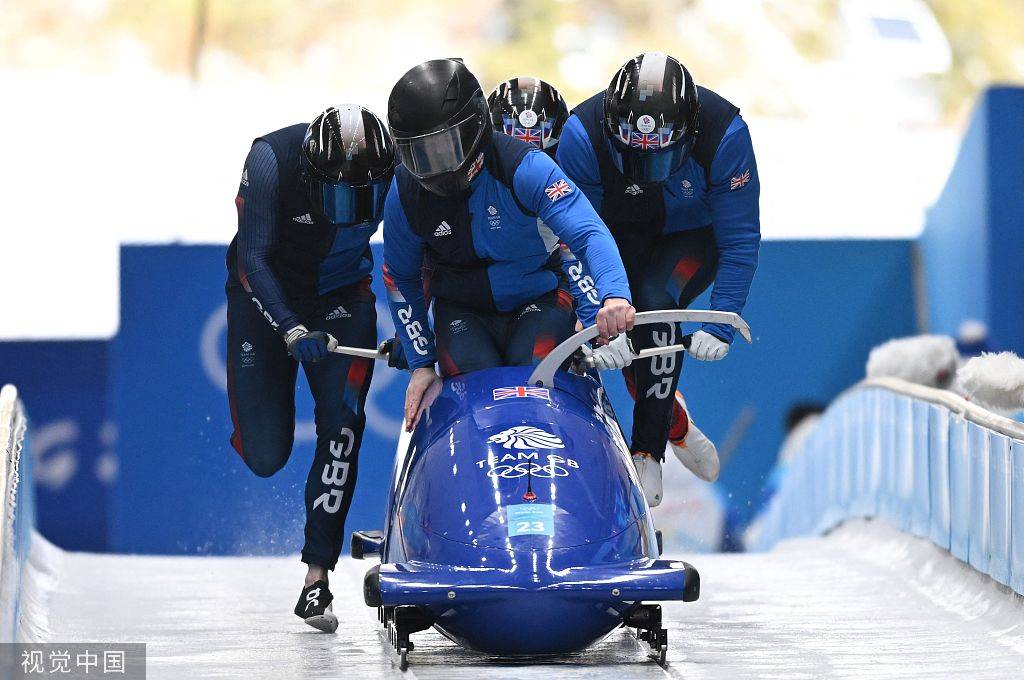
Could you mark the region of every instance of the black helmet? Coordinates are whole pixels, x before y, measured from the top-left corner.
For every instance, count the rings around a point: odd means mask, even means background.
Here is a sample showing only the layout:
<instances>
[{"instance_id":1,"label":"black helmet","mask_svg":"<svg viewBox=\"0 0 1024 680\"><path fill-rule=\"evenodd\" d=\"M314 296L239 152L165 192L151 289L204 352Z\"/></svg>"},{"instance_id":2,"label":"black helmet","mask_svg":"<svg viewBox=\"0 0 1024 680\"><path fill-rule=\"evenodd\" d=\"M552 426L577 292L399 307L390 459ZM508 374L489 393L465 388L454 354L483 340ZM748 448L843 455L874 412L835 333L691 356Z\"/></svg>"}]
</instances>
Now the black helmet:
<instances>
[{"instance_id":1,"label":"black helmet","mask_svg":"<svg viewBox=\"0 0 1024 680\"><path fill-rule=\"evenodd\" d=\"M394 145L383 122L369 110L357 105L344 105L326 109L308 127L302 146L302 178L305 191L315 210L332 223L348 226L377 222L381 219L385 197L392 178L395 164Z\"/></svg>"},{"instance_id":2,"label":"black helmet","mask_svg":"<svg viewBox=\"0 0 1024 680\"><path fill-rule=\"evenodd\" d=\"M649 52L634 57L622 66L611 81L604 98L604 126L617 152L612 154L620 170L629 180L639 182L662 182L683 164L691 152L696 139L699 105L696 87L688 71L676 59L661 53Z\"/></svg>"},{"instance_id":3,"label":"black helmet","mask_svg":"<svg viewBox=\"0 0 1024 680\"><path fill-rule=\"evenodd\" d=\"M553 153L569 113L566 103L558 90L545 81L532 77L511 78L497 87L488 97L492 128L495 130L533 144L539 148Z\"/></svg>"},{"instance_id":4,"label":"black helmet","mask_svg":"<svg viewBox=\"0 0 1024 680\"><path fill-rule=\"evenodd\" d=\"M409 172L428 190L438 195L449 196L464 192L483 165L483 148L489 140L488 111L479 81L459 59L439 59L425 62L408 71L393 88L388 102L388 120L400 159Z\"/></svg>"}]
</instances>

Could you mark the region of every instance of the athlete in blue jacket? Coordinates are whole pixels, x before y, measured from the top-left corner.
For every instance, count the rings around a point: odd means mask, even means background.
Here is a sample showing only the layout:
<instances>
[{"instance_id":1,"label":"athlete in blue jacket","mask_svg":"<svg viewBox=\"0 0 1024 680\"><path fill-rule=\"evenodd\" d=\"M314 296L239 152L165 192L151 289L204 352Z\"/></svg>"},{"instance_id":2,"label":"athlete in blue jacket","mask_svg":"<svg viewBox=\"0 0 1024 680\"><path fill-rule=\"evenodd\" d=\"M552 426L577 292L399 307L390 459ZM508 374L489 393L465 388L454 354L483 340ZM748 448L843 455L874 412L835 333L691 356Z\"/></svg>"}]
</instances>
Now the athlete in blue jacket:
<instances>
[{"instance_id":1,"label":"athlete in blue jacket","mask_svg":"<svg viewBox=\"0 0 1024 680\"><path fill-rule=\"evenodd\" d=\"M760 239L759 214L759 180L749 131L737 108L712 91L695 85L688 71L671 56L647 52L628 61L617 73L607 89L578 105L563 130L556 159L597 210L615 237L639 311L686 306L713 282L710 307L715 310L741 313L754 275ZM664 456L681 364L672 354L634 362L625 372L636 397L631 448L651 503L661 502L660 463ZM708 325L694 334L690 354L701 361L725 358L734 333L729 326ZM720 468L713 446L702 453L673 440L673 448L684 464L702 479L715 480ZM631 334L636 349L675 343L676 327L646 325Z\"/></svg>"},{"instance_id":2,"label":"athlete in blue jacket","mask_svg":"<svg viewBox=\"0 0 1024 680\"><path fill-rule=\"evenodd\" d=\"M233 426L232 445L248 467L260 477L270 477L284 466L291 454L295 424L295 385L300 361L315 401L317 443L305 489L306 521L302 559L309 567L295 613L316 628L333 633L337 626L327 579L342 547L345 520L355 486L358 456L365 420L363 407L372 375L372 360L328 353L332 344L373 348L376 341L375 300L369 286L372 267L369 240L378 227L395 162L394 148L383 121L358 105L327 109L310 124L293 125L257 138L247 156L237 197L238 231L227 252L227 292L228 323L227 382Z\"/></svg>"},{"instance_id":3,"label":"athlete in blue jacket","mask_svg":"<svg viewBox=\"0 0 1024 680\"><path fill-rule=\"evenodd\" d=\"M569 110L562 96L554 86L542 80L532 77L515 77L499 84L487 98L492 129L533 145L554 159L561 132L569 116ZM576 311L583 327L594 323L597 313L601 307L601 301L591 276L565 243L560 243L561 264L574 298L577 302ZM626 338L623 334L616 350L624 348ZM602 359L601 354L597 354L595 359Z\"/></svg>"},{"instance_id":4,"label":"athlete in blue jacket","mask_svg":"<svg viewBox=\"0 0 1024 680\"><path fill-rule=\"evenodd\" d=\"M585 261L602 292L602 306L595 320L605 339L631 328L633 312L625 274L613 240L588 201L550 158L529 144L491 131L486 102L477 79L459 60L441 59L423 63L405 73L389 96L389 123L401 162L384 208L385 281L388 287L392 314L413 375L406 395L406 427L411 430L420 414L424 395L440 380L433 367L437 361L446 376L499 365L530 365L573 332L572 302L560 269L559 239L565 242ZM429 288L434 300L434 327L428 321L423 281L424 266L431 272Z\"/></svg>"},{"instance_id":5,"label":"athlete in blue jacket","mask_svg":"<svg viewBox=\"0 0 1024 680\"><path fill-rule=\"evenodd\" d=\"M495 130L530 143L554 158L557 152L558 142L570 114L562 96L552 84L533 77L515 77L499 84L488 97L492 126ZM584 266L563 242L561 246L562 265L577 303L578 328L592 324L601 305L599 293ZM693 454L692 458L698 460L717 457L713 443L692 421L681 393L677 391L670 420L669 438L675 446ZM629 366L632 361L632 350L624 333L608 344L588 352L600 370ZM632 371L625 371L630 390L635 394L635 386L632 382Z\"/></svg>"}]
</instances>

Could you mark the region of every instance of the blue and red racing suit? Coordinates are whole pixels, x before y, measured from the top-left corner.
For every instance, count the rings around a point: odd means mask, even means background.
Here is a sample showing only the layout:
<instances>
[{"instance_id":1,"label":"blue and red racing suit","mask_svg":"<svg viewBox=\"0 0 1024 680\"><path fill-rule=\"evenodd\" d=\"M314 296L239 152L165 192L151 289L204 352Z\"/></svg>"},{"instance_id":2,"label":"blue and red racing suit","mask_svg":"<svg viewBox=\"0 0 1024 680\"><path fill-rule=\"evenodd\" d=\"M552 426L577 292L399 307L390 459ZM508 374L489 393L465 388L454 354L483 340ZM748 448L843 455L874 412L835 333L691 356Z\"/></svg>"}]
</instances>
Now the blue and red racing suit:
<instances>
[{"instance_id":1,"label":"blue and red racing suit","mask_svg":"<svg viewBox=\"0 0 1024 680\"><path fill-rule=\"evenodd\" d=\"M735 106L708 89L699 86L700 116L697 141L692 155L662 183L640 184L626 180L614 160L615 151L603 128L603 91L577 106L564 127L557 149L557 161L575 184L584 192L608 226L620 251L637 311L687 306L712 283L711 309L741 313L756 269L760 237L759 208L759 179L749 129ZM635 362L624 372L636 395L632 448L662 458L668 436L669 418L682 361L673 354ZM676 343L677 328L646 324L630 334L636 349ZM710 324L703 329L728 343L733 339L732 327Z\"/></svg>"},{"instance_id":2,"label":"blue and red racing suit","mask_svg":"<svg viewBox=\"0 0 1024 680\"><path fill-rule=\"evenodd\" d=\"M410 368L432 366L437 360L446 375L498 365L523 365L537 360L574 330L570 287L581 303L594 304L577 285L570 286L568 269L576 259L562 254L562 241L584 262L601 295L598 303L609 297L632 299L618 252L606 227L586 198L552 160L530 144L494 132L478 160L479 169L467 193L454 197L441 197L426 191L406 169L399 167L386 203L384 219L384 265L391 309ZM423 262L431 272L430 290L435 302L435 328L430 327L423 290Z\"/></svg>"}]
</instances>

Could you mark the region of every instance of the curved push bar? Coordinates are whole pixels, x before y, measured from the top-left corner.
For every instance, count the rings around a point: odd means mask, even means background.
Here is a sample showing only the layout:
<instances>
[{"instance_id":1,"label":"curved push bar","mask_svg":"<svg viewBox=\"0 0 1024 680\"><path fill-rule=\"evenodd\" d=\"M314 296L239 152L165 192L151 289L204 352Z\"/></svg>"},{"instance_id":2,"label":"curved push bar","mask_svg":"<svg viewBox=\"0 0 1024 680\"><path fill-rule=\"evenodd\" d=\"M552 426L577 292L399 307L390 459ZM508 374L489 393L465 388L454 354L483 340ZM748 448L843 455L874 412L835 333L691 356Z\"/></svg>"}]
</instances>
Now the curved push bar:
<instances>
[{"instance_id":1,"label":"curved push bar","mask_svg":"<svg viewBox=\"0 0 1024 680\"><path fill-rule=\"evenodd\" d=\"M641 325L657 323L680 323L689 322L714 323L733 326L747 342L752 342L749 326L738 314L728 312L697 310L660 310L639 313L635 315L634 325ZM529 384L535 386L552 387L556 370L584 344L600 335L595 324L576 333L554 348L535 369L529 377ZM637 356L644 358L655 355L682 351L686 348L681 344L644 350Z\"/></svg>"}]
</instances>

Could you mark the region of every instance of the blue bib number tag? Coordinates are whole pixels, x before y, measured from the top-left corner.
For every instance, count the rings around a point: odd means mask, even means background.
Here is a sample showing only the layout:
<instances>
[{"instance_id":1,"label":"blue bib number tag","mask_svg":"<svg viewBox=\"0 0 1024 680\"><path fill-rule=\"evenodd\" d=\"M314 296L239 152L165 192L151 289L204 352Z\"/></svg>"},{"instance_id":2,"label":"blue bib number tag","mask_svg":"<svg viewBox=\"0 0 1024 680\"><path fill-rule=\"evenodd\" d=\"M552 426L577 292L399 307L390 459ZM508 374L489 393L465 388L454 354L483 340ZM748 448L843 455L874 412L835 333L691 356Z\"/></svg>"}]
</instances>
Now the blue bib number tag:
<instances>
[{"instance_id":1,"label":"blue bib number tag","mask_svg":"<svg viewBox=\"0 0 1024 680\"><path fill-rule=\"evenodd\" d=\"M540 535L553 536L553 506L549 504L520 504L507 506L508 530L510 537L526 535Z\"/></svg>"}]
</instances>

